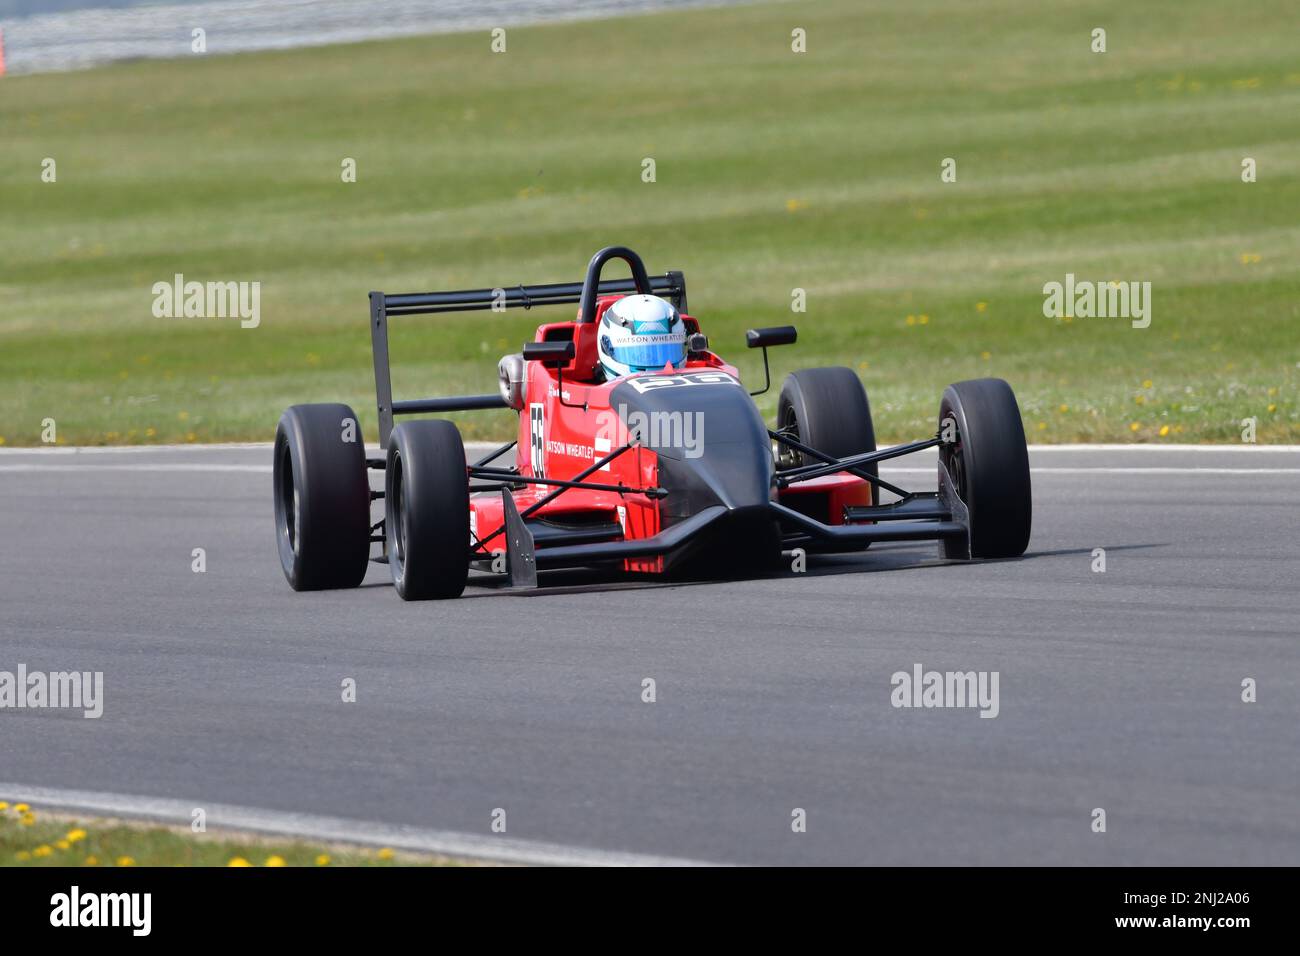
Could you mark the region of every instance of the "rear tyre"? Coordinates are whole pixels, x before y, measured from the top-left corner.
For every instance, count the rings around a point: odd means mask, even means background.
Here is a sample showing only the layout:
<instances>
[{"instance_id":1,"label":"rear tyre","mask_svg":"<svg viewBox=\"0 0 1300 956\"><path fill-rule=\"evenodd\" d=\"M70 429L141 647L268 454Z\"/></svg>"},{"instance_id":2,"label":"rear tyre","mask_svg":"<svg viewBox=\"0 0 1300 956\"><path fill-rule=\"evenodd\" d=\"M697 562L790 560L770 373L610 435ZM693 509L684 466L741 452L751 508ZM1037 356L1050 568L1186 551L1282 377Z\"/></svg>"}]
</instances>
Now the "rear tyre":
<instances>
[{"instance_id":1,"label":"rear tyre","mask_svg":"<svg viewBox=\"0 0 1300 956\"><path fill-rule=\"evenodd\" d=\"M866 390L856 373L848 367L828 367L799 370L787 376L778 400L777 431L835 458L843 458L877 450L873 422ZM777 469L785 470L818 463L816 459L777 443ZM878 475L878 465L874 463L863 469L874 476ZM872 484L872 504L879 503L879 490Z\"/></svg>"},{"instance_id":2,"label":"rear tyre","mask_svg":"<svg viewBox=\"0 0 1300 956\"><path fill-rule=\"evenodd\" d=\"M279 554L284 573L291 587L299 591L358 587L366 574L369 554L370 492L364 446L356 414L348 405L338 404L293 405L282 414L276 432L273 470L274 508Z\"/></svg>"},{"instance_id":3,"label":"rear tyre","mask_svg":"<svg viewBox=\"0 0 1300 956\"><path fill-rule=\"evenodd\" d=\"M945 389L940 408L940 436L944 435L945 421L951 417L955 425L955 442L940 446L940 458L952 479L955 490L967 508L970 531L970 557L1001 558L1023 555L1029 542L1032 513L1029 462L1022 421L1014 393L1006 381L989 378L956 383ZM945 540L940 545L945 557L965 557L964 547Z\"/></svg>"},{"instance_id":4,"label":"rear tyre","mask_svg":"<svg viewBox=\"0 0 1300 956\"><path fill-rule=\"evenodd\" d=\"M456 425L446 420L423 420L403 423L392 430L387 452L385 504L388 564L398 593L405 601L459 597L466 585L469 567L469 487L463 443Z\"/></svg>"}]
</instances>

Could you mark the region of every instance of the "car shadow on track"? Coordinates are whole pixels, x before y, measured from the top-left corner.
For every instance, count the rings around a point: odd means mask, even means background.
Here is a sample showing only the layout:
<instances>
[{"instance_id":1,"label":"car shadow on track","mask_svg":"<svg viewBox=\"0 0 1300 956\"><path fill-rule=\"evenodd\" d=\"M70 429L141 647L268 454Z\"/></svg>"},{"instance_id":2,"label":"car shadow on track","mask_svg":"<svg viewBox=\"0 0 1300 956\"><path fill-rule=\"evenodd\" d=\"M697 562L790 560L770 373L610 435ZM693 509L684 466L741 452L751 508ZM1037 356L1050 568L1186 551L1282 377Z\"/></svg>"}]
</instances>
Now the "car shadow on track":
<instances>
[{"instance_id":1,"label":"car shadow on track","mask_svg":"<svg viewBox=\"0 0 1300 956\"><path fill-rule=\"evenodd\" d=\"M944 559L938 555L933 543L909 543L876 545L868 551L843 554L810 555L805 571L782 570L770 573L717 577L666 579L648 576L631 576L617 570L575 568L540 572L538 588L512 588L504 575L472 571L463 598L535 597L624 590L695 587L749 581L779 580L800 577L815 577L944 567L969 563ZM990 564L1016 562L1048 557L1092 554L1092 547L1027 552L1016 558L978 560L975 564ZM1166 547L1165 542L1108 546L1106 551L1124 551Z\"/></svg>"}]
</instances>

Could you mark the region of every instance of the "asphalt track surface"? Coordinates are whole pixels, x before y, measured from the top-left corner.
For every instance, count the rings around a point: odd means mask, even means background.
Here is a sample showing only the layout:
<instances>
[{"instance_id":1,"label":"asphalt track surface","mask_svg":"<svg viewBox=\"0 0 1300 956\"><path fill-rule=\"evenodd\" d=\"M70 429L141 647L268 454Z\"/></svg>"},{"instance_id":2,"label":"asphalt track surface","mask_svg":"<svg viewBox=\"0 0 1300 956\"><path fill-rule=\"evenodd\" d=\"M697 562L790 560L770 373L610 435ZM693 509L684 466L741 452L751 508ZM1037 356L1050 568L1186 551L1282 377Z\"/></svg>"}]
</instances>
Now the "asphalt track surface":
<instances>
[{"instance_id":1,"label":"asphalt track surface","mask_svg":"<svg viewBox=\"0 0 1300 956\"><path fill-rule=\"evenodd\" d=\"M0 797L181 820L189 807L218 807L222 823L539 862L701 862L815 864L1300 864L1300 510L1300 449L1101 448L1033 450L1035 525L1029 553L1019 561L943 563L930 543L881 546L861 555L814 559L805 574L670 586L551 573L537 592L512 592L482 575L458 602L403 604L376 563L361 590L295 595L282 578L273 542L267 448L0 451L0 669L103 671L105 707L98 721L67 710L0 710ZM999 672L999 716L983 720L976 709L895 709L890 675L923 669ZM883 474L916 487L933 487L932 458L900 460ZM342 679L357 680L357 702L341 701ZM1093 808L1106 809L1106 833L1092 832ZM1241 701L1243 679L1257 681L1257 702ZM507 833L491 832L494 809L506 810ZM190 570L196 547L206 549L206 573ZM806 810L807 832L792 832L794 808ZM656 702L642 702L643 678L656 681ZM1093 572L1093 549L1105 548L1106 572Z\"/></svg>"}]
</instances>

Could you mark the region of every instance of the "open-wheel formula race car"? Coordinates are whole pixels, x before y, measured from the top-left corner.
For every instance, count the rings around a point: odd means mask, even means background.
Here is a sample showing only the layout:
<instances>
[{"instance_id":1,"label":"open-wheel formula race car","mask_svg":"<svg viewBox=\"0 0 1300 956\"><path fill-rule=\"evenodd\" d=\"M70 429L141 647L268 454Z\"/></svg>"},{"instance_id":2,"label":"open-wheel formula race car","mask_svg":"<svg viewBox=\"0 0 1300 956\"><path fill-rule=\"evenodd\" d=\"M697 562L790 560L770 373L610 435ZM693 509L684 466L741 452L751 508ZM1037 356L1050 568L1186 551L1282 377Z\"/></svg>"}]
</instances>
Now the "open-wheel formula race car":
<instances>
[{"instance_id":1,"label":"open-wheel formula race car","mask_svg":"<svg viewBox=\"0 0 1300 956\"><path fill-rule=\"evenodd\" d=\"M344 404L295 405L282 414L274 444L274 504L279 553L286 578L296 591L359 586L371 559L387 563L399 596L409 600L460 596L472 567L507 575L512 587L536 587L539 569L606 566L649 575L762 571L776 566L783 552L855 552L879 541L936 540L946 559L1003 558L1024 553L1031 527L1030 473L1022 422L1012 389L1000 379L963 380L944 390L934 436L877 450L867 393L855 371L842 367L806 369L789 374L779 395L776 428L768 429L752 397L770 387L767 348L796 341L793 326L749 330L747 346L763 349L765 388L749 392L735 369L716 354L687 308L685 280L680 271L650 276L636 252L611 246L593 256L583 282L419 294L370 293L370 318L382 458L367 458L356 413ZM392 317L575 303L577 320L542 324L532 342L499 363L499 394L393 401L388 353L388 322ZM510 408L518 413L518 438L469 465L458 428L445 418L394 422L395 416ZM937 491L907 491L879 477L878 463L931 448L938 448ZM613 258L630 266L631 279L601 280L602 269ZM384 472L383 491L371 489L368 472ZM383 499L383 517L372 524L371 502ZM646 321L635 310L661 310ZM515 447L513 464L498 463Z\"/></svg>"}]
</instances>

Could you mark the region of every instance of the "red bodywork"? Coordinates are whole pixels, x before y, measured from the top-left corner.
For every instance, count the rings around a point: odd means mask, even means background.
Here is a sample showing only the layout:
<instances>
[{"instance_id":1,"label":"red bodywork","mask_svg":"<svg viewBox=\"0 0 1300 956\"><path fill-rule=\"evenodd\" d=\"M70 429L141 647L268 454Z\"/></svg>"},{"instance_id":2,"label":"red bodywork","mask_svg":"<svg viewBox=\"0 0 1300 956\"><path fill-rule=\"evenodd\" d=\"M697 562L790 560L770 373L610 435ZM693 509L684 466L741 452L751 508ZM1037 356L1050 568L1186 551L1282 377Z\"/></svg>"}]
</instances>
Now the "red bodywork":
<instances>
[{"instance_id":1,"label":"red bodywork","mask_svg":"<svg viewBox=\"0 0 1300 956\"><path fill-rule=\"evenodd\" d=\"M598 298L595 323L564 322L539 325L534 341L574 341L575 357L558 371L539 362L527 362L524 405L520 413L516 464L523 475L556 479L571 479L628 441L627 427L610 405L610 395L617 382L599 382L596 339L604 311L621 296L611 295ZM661 531L660 502L639 491L659 484L657 454L637 445L585 479L592 482L626 486L625 492L571 488L530 516L530 521L547 521L569 530L580 526L618 523L625 539L650 537ZM844 524L844 506L872 504L871 485L851 474L837 474L804 481L780 492L779 501L826 524ZM487 491L470 495L470 525L474 549L503 525L503 502L499 491ZM739 379L737 370L709 351L687 362L685 367L641 374L672 375L691 370L718 370ZM530 485L511 494L521 512L556 489L543 485ZM663 572L666 560L662 557L624 559L624 570L654 573ZM482 547L491 555L506 551L506 536L498 533ZM688 333L701 331L695 318L682 315Z\"/></svg>"}]
</instances>

